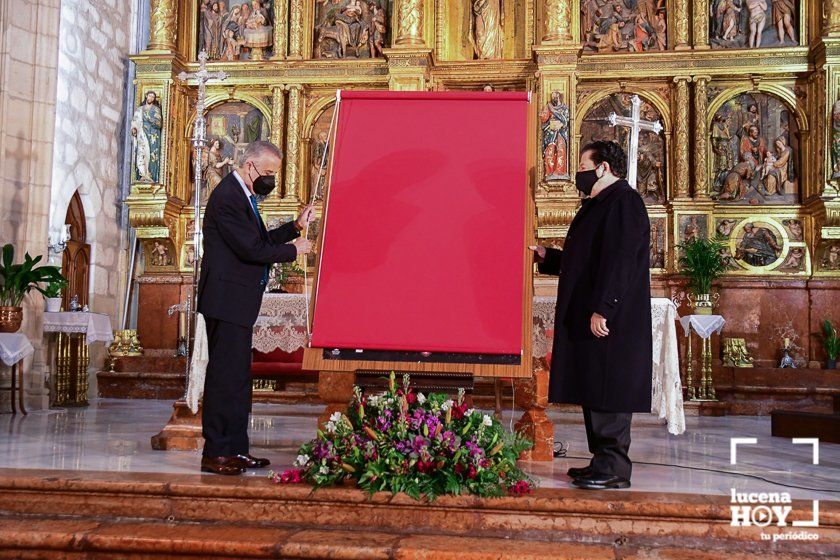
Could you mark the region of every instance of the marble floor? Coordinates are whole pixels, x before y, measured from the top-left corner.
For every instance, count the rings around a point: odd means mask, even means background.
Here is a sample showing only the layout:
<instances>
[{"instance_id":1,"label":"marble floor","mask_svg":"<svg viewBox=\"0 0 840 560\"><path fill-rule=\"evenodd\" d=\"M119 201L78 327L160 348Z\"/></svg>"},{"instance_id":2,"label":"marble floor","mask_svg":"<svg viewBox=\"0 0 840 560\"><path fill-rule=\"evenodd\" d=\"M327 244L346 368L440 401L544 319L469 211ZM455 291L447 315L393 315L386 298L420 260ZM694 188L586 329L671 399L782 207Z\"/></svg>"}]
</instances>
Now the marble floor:
<instances>
[{"instance_id":1,"label":"marble floor","mask_svg":"<svg viewBox=\"0 0 840 560\"><path fill-rule=\"evenodd\" d=\"M633 485L628 491L670 492L729 495L732 489L754 492L788 492L795 499L840 500L840 445L823 443L819 448L819 465L812 465L811 445L795 445L788 439L770 437L770 417L687 417L687 432L680 436L670 435L660 421L649 415L635 415L630 454L634 462ZM87 408L71 408L32 412L28 416L0 414L0 468L79 470L129 472L198 473L199 454L188 452L160 452L151 450L149 438L164 426L171 413L171 401L100 399ZM313 436L319 406L258 404L254 406L250 430L253 454L271 458L275 468L286 468L294 459L298 445ZM562 488L571 486L565 472L569 466L580 466L588 460L582 417L578 414L549 412L556 427L556 438L568 447L567 457L548 463L527 462L522 465L538 480L541 487ZM731 437L756 437L758 445L738 447L738 465L729 464ZM255 471L249 476L264 476L267 471ZM512 411L506 411L504 422L510 422ZM522 411L513 411L516 419Z\"/></svg>"}]
</instances>

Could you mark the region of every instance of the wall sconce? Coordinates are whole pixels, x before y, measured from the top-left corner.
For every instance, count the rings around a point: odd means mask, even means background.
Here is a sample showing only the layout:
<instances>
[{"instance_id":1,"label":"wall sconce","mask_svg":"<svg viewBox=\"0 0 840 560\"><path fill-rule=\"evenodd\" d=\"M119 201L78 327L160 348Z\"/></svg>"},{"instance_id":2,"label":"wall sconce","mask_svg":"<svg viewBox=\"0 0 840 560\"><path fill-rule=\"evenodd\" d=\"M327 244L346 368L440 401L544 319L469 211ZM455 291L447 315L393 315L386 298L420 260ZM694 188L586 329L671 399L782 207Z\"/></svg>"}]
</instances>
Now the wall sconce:
<instances>
[{"instance_id":1,"label":"wall sconce","mask_svg":"<svg viewBox=\"0 0 840 560\"><path fill-rule=\"evenodd\" d=\"M51 255L51 260L53 260L65 251L67 244L71 237L70 232L71 224L63 224L61 229L57 232L51 233L50 236L48 248Z\"/></svg>"}]
</instances>

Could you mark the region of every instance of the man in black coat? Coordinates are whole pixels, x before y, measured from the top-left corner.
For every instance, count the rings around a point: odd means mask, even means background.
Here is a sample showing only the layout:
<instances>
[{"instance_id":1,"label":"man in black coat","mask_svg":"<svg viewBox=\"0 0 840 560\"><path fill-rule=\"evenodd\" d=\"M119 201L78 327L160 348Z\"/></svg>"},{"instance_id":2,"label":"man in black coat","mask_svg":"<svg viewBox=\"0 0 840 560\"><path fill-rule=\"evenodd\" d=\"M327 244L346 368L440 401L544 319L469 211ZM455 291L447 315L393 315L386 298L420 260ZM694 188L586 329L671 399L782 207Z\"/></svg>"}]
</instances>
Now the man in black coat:
<instances>
[{"instance_id":1,"label":"man in black coat","mask_svg":"<svg viewBox=\"0 0 840 560\"><path fill-rule=\"evenodd\" d=\"M628 455L632 413L651 411L652 351L649 251L650 224L643 199L621 176L626 168L626 154L616 142L597 141L582 147L576 182L578 189L586 196L570 227L562 250L534 246L540 272L559 276L549 394L549 401L582 405L589 449L593 456L588 467L568 469L575 486L597 489L629 487L632 465Z\"/></svg>"},{"instance_id":2,"label":"man in black coat","mask_svg":"<svg viewBox=\"0 0 840 560\"><path fill-rule=\"evenodd\" d=\"M201 471L230 475L242 474L246 468L262 468L269 465L269 460L250 456L247 428L251 402L251 354L253 327L257 318L268 279L268 266L274 263L294 261L298 255L309 253L312 244L299 233L313 217L313 207L306 206L298 219L268 231L259 214L256 195L266 196L274 187L274 177L282 162L282 152L270 142L258 141L249 145L241 157L241 164L217 185L210 196L205 210L203 228L203 256L198 291L198 311L206 318L209 358L205 381L202 416L204 443Z\"/></svg>"}]
</instances>

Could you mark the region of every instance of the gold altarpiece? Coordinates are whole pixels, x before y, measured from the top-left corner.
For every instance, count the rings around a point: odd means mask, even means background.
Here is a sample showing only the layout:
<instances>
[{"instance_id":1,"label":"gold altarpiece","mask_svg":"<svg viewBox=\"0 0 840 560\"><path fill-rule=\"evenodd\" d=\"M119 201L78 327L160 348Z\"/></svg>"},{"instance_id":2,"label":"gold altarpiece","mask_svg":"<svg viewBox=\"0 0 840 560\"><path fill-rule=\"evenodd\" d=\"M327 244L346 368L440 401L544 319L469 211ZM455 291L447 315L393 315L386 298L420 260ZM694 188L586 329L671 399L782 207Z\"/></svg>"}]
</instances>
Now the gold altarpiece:
<instances>
[{"instance_id":1,"label":"gold altarpiece","mask_svg":"<svg viewBox=\"0 0 840 560\"><path fill-rule=\"evenodd\" d=\"M180 71L195 72L198 47L214 50L209 68L228 72L228 80L208 84L208 108L226 114L215 162L224 162L223 143L233 150L247 138L266 137L282 147L287 160L276 189L261 205L267 220L292 218L318 183L314 159L338 89L447 90L528 90L540 109L534 187L537 204L537 236L549 244L560 244L580 202L573 180L580 145L604 133L626 141L626 133L605 126L604 111L625 109L632 94L641 97L643 117L657 118L665 129L655 138L644 137L639 166L653 228L652 271L656 293L671 296L684 282L676 275L678 244L692 236L721 234L727 239L731 269L721 283L734 302L731 313L749 314L743 297L772 287L782 304L807 307L805 319L788 318L794 327L806 327L801 343L805 361L819 358L818 343L807 331L823 315L831 317L831 301L840 291L840 104L840 0L768 0L760 46L750 46L750 26L722 0L640 0L632 4L602 0L316 0L277 0L244 8L240 0L226 4L201 0L152 0L149 48L135 56L137 107L154 91L163 114L158 158L159 174L155 181L134 179L127 203L145 255L140 315L161 315L184 294L191 274L191 124L194 120L195 84L177 81ZM754 342L753 355L771 359L771 343ZM173 348L176 340L149 340L141 340L146 348ZM551 281L536 277L537 293L551 293ZM172 337L166 328L148 336ZM770 305L756 294L753 306Z\"/></svg>"}]
</instances>

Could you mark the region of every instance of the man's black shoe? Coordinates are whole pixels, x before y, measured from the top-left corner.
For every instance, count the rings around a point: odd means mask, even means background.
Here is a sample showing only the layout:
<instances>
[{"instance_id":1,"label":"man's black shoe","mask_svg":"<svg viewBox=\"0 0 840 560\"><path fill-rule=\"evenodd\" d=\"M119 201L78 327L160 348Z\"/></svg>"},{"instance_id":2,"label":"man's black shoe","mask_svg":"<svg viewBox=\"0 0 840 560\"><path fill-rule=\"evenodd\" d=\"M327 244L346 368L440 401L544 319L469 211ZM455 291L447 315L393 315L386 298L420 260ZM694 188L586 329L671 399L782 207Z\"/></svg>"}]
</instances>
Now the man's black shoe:
<instances>
[{"instance_id":1,"label":"man's black shoe","mask_svg":"<svg viewBox=\"0 0 840 560\"><path fill-rule=\"evenodd\" d=\"M629 480L615 475L609 475L593 474L587 477L577 478L571 483L579 488L590 489L616 489L629 488L631 484Z\"/></svg>"},{"instance_id":2,"label":"man's black shoe","mask_svg":"<svg viewBox=\"0 0 840 560\"><path fill-rule=\"evenodd\" d=\"M594 473L590 465L585 467L577 468L573 467L568 469L567 475L572 478L579 478L591 476Z\"/></svg>"}]
</instances>

